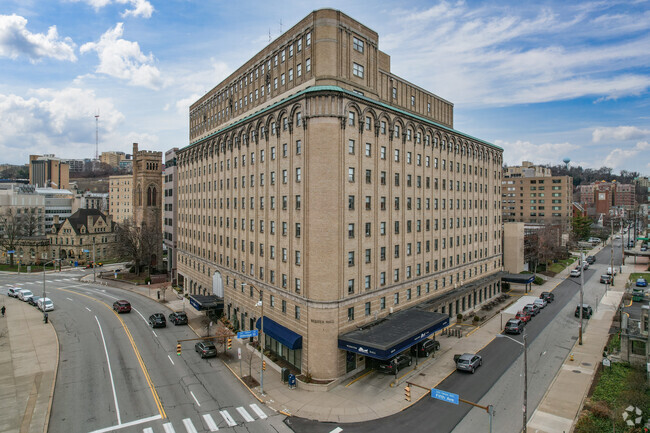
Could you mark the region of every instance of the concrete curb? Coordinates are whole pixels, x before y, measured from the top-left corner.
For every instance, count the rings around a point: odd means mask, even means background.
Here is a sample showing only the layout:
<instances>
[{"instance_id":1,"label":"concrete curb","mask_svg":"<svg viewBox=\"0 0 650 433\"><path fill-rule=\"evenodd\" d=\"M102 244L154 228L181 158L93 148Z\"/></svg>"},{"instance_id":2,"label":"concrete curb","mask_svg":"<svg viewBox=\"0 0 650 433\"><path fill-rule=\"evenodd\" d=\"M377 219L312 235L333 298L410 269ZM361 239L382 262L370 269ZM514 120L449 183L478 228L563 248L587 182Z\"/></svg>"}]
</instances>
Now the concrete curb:
<instances>
[{"instance_id":1,"label":"concrete curb","mask_svg":"<svg viewBox=\"0 0 650 433\"><path fill-rule=\"evenodd\" d=\"M49 423L51 415L51 409L52 411L54 393L57 379L59 362L60 362L60 344L56 330L53 325L50 319L50 325L53 329L56 341L56 361L55 365L53 381L50 393L49 403L46 414L45 418L44 429L44 433L48 432Z\"/></svg>"}]
</instances>

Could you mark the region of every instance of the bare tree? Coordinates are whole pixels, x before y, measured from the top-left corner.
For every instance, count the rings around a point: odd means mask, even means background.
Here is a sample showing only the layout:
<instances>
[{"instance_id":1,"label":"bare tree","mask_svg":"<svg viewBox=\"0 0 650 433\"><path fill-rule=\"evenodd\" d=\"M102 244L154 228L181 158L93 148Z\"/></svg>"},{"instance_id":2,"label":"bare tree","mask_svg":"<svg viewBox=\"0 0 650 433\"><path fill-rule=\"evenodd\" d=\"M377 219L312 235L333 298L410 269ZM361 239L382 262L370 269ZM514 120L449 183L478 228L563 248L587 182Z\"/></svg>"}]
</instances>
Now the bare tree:
<instances>
[{"instance_id":1,"label":"bare tree","mask_svg":"<svg viewBox=\"0 0 650 433\"><path fill-rule=\"evenodd\" d=\"M117 225L116 230L116 237L117 241L116 246L116 254L122 258L131 261L134 265L136 275L139 275L142 257L143 253L142 249L142 245L140 241L141 236L140 233L141 229L135 225L132 219L128 219Z\"/></svg>"},{"instance_id":2,"label":"bare tree","mask_svg":"<svg viewBox=\"0 0 650 433\"><path fill-rule=\"evenodd\" d=\"M24 220L11 208L7 208L0 217L0 247L4 252L15 251L23 237L24 229ZM8 253L10 258L10 266L14 264L14 253Z\"/></svg>"},{"instance_id":3,"label":"bare tree","mask_svg":"<svg viewBox=\"0 0 650 433\"><path fill-rule=\"evenodd\" d=\"M156 252L159 250L162 243L162 232L160 227L149 227L143 222L139 232L140 236L140 241L142 252L141 262L147 265L149 277L151 274L151 266L158 266L158 261L163 259L161 257L155 257ZM157 261L154 263L154 256Z\"/></svg>"},{"instance_id":4,"label":"bare tree","mask_svg":"<svg viewBox=\"0 0 650 433\"><path fill-rule=\"evenodd\" d=\"M22 235L25 237L32 237L38 235L40 231L40 224L39 217L35 213L35 208L31 208L29 213L23 213L20 219L21 223Z\"/></svg>"}]
</instances>

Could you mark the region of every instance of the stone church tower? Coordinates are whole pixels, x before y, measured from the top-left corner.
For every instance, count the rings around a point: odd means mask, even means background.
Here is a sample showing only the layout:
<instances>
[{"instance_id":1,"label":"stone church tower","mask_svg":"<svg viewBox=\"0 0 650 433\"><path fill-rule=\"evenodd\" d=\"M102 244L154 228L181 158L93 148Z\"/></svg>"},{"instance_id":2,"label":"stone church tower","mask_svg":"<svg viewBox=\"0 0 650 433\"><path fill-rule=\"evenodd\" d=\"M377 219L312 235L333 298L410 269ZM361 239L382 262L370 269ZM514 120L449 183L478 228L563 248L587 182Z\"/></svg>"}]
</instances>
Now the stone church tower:
<instances>
[{"instance_id":1,"label":"stone church tower","mask_svg":"<svg viewBox=\"0 0 650 433\"><path fill-rule=\"evenodd\" d=\"M144 226L153 228L160 237L160 242L156 243L157 247L152 251L151 260L152 266L158 269L163 269L162 256L162 173L163 167L162 152L138 150L138 144L133 142L133 181L132 186L133 190L132 199L133 219L136 226L140 227Z\"/></svg>"}]
</instances>

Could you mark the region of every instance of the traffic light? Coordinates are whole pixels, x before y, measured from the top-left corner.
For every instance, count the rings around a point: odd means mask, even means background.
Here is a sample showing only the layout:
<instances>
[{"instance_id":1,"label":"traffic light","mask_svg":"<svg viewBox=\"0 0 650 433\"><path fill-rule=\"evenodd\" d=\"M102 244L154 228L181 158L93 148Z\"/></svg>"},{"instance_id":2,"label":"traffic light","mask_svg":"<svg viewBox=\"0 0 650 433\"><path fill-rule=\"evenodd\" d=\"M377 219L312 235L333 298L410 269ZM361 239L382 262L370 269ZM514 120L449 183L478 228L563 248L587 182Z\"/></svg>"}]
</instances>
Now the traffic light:
<instances>
[{"instance_id":1,"label":"traffic light","mask_svg":"<svg viewBox=\"0 0 650 433\"><path fill-rule=\"evenodd\" d=\"M411 389L409 385L408 385L404 388L405 394L405 398L407 401L411 401Z\"/></svg>"},{"instance_id":2,"label":"traffic light","mask_svg":"<svg viewBox=\"0 0 650 433\"><path fill-rule=\"evenodd\" d=\"M179 356L181 355L182 347L181 349L181 345L179 342L177 345L177 355Z\"/></svg>"},{"instance_id":3,"label":"traffic light","mask_svg":"<svg viewBox=\"0 0 650 433\"><path fill-rule=\"evenodd\" d=\"M229 351L232 347L232 338L229 337L227 340L227 348Z\"/></svg>"},{"instance_id":4,"label":"traffic light","mask_svg":"<svg viewBox=\"0 0 650 433\"><path fill-rule=\"evenodd\" d=\"M266 369L266 361L263 361L263 371L267 370Z\"/></svg>"}]
</instances>

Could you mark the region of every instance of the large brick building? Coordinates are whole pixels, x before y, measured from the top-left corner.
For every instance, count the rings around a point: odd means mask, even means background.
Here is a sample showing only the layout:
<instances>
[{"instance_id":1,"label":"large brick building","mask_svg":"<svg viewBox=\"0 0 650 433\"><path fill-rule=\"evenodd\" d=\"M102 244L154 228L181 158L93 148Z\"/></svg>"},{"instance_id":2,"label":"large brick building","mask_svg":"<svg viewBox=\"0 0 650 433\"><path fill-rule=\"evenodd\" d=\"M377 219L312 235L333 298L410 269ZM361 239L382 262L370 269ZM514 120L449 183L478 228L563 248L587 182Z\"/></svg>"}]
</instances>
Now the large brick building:
<instances>
[{"instance_id":1,"label":"large brick building","mask_svg":"<svg viewBox=\"0 0 650 433\"><path fill-rule=\"evenodd\" d=\"M401 320L415 309L446 317L469 311L500 291L498 272L502 269L501 196L502 149L453 129L453 104L390 73L390 57L378 49L378 34L339 11L327 9L315 11L279 37L190 107L190 144L178 152L178 280L190 294L224 293L225 313L241 330L259 326L260 311L256 301L263 299L265 322L265 346L303 372L309 371L315 378L332 378L356 372L377 356L363 347L350 344L352 332L383 320ZM394 354L413 343L407 334L386 352ZM422 336L434 329L431 321Z\"/></svg>"},{"instance_id":2,"label":"large brick building","mask_svg":"<svg viewBox=\"0 0 650 433\"><path fill-rule=\"evenodd\" d=\"M609 215L612 208L624 209L629 211L633 211L636 203L635 188L634 184L624 184L615 181L611 182L601 181L578 186L578 190L580 198L580 202L588 212L589 215L596 216L602 214Z\"/></svg>"}]
</instances>

